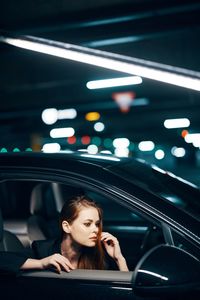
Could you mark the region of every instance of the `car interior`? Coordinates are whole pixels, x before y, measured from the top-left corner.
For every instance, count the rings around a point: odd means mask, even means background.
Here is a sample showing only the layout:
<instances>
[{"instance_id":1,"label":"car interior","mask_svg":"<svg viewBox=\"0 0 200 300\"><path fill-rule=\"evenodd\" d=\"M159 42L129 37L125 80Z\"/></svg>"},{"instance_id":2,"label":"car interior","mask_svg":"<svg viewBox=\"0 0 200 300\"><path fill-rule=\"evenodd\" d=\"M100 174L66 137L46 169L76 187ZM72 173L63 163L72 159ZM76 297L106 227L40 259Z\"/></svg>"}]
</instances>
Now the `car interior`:
<instances>
[{"instance_id":1,"label":"car interior","mask_svg":"<svg viewBox=\"0 0 200 300\"><path fill-rule=\"evenodd\" d=\"M0 183L0 208L2 212L0 243L1 250L14 251L22 247L30 249L32 241L37 240L59 237L59 213L65 201L75 195L79 194L84 194L96 201L100 205L103 210L103 231L107 231L118 238L123 254L126 258L130 272L133 271L138 261L148 250L157 245L165 242L161 229L155 224L124 207L120 204L107 198L103 195L95 191L69 185L60 184L55 182L39 181L9 180ZM16 241L11 242L11 235Z\"/></svg>"}]
</instances>

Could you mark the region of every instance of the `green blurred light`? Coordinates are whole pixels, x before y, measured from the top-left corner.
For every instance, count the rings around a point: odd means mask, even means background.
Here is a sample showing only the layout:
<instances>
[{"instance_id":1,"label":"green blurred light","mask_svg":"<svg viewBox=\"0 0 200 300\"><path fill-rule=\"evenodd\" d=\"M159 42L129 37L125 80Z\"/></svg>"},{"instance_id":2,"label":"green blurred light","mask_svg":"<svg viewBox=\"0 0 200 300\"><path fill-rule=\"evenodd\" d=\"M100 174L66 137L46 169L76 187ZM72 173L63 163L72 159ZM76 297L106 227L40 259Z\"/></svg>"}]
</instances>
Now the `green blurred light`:
<instances>
[{"instance_id":1,"label":"green blurred light","mask_svg":"<svg viewBox=\"0 0 200 300\"><path fill-rule=\"evenodd\" d=\"M107 148L111 148L113 144L112 145L112 140L110 138L106 138L103 143L105 144L103 145Z\"/></svg>"},{"instance_id":2,"label":"green blurred light","mask_svg":"<svg viewBox=\"0 0 200 300\"><path fill-rule=\"evenodd\" d=\"M92 144L95 144L96 146L100 146L101 142L101 138L99 137L93 137L92 140Z\"/></svg>"},{"instance_id":3,"label":"green blurred light","mask_svg":"<svg viewBox=\"0 0 200 300\"><path fill-rule=\"evenodd\" d=\"M132 151L136 148L135 147L134 143L131 142L128 148L129 148L130 151Z\"/></svg>"},{"instance_id":4,"label":"green blurred light","mask_svg":"<svg viewBox=\"0 0 200 300\"><path fill-rule=\"evenodd\" d=\"M15 148L14 147L13 152L20 152L20 149L19 148Z\"/></svg>"},{"instance_id":5,"label":"green blurred light","mask_svg":"<svg viewBox=\"0 0 200 300\"><path fill-rule=\"evenodd\" d=\"M30 148L26 148L25 151L30 152L34 151Z\"/></svg>"},{"instance_id":6,"label":"green blurred light","mask_svg":"<svg viewBox=\"0 0 200 300\"><path fill-rule=\"evenodd\" d=\"M1 153L5 153L8 152L6 148L2 148L0 151Z\"/></svg>"}]
</instances>

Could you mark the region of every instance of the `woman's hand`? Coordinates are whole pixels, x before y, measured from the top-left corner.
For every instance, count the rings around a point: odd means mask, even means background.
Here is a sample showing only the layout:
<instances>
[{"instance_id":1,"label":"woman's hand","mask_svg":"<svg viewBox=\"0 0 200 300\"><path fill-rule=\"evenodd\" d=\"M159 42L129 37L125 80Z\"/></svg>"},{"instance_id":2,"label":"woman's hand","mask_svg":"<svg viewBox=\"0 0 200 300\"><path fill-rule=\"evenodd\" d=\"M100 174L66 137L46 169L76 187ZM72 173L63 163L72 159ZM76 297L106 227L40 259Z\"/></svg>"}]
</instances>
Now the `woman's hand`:
<instances>
[{"instance_id":1,"label":"woman's hand","mask_svg":"<svg viewBox=\"0 0 200 300\"><path fill-rule=\"evenodd\" d=\"M111 257L115 260L118 266L120 271L129 271L127 266L126 261L121 252L121 249L118 241L116 237L107 232L102 232L101 239L108 254Z\"/></svg>"},{"instance_id":2,"label":"woman's hand","mask_svg":"<svg viewBox=\"0 0 200 300\"><path fill-rule=\"evenodd\" d=\"M71 272L69 271L74 269L74 268L68 259L60 254L57 253L50 256L46 257L42 259L34 259L30 258L25 261L25 262L21 267L22 270L35 269L39 269L41 270L51 268L53 267L58 273L61 273L61 270L63 270L67 272Z\"/></svg>"},{"instance_id":3,"label":"woman's hand","mask_svg":"<svg viewBox=\"0 0 200 300\"><path fill-rule=\"evenodd\" d=\"M111 257L116 260L122 255L119 243L116 237L107 232L102 232L101 239L101 240L103 243L106 250L110 257Z\"/></svg>"},{"instance_id":4,"label":"woman's hand","mask_svg":"<svg viewBox=\"0 0 200 300\"><path fill-rule=\"evenodd\" d=\"M63 270L67 272L71 272L69 271L74 269L74 268L68 259L62 255L58 253L57 253L50 256L44 258L40 260L42 267L42 269L47 269L53 267L59 273L61 273L61 270Z\"/></svg>"}]
</instances>

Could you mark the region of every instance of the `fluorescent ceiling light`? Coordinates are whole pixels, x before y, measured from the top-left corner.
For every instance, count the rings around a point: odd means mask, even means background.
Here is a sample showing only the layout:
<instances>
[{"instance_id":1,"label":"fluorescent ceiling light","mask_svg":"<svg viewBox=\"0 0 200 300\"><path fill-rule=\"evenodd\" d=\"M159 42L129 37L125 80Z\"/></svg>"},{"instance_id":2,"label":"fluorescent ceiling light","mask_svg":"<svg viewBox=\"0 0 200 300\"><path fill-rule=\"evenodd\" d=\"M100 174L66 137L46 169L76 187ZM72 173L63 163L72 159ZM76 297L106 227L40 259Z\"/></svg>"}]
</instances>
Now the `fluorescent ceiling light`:
<instances>
[{"instance_id":1,"label":"fluorescent ceiling light","mask_svg":"<svg viewBox=\"0 0 200 300\"><path fill-rule=\"evenodd\" d=\"M61 146L57 143L47 143L49 144L44 144L42 150L43 152L48 153L52 153L59 152L61 148Z\"/></svg>"},{"instance_id":2,"label":"fluorescent ceiling light","mask_svg":"<svg viewBox=\"0 0 200 300\"><path fill-rule=\"evenodd\" d=\"M41 116L44 123L48 125L51 125L57 122L57 120L68 119L72 119L76 118L77 114L77 111L75 109L71 108L70 109L58 110L54 108L50 108L43 110L43 111Z\"/></svg>"},{"instance_id":3,"label":"fluorescent ceiling light","mask_svg":"<svg viewBox=\"0 0 200 300\"><path fill-rule=\"evenodd\" d=\"M113 146L116 148L125 148L129 147L130 143L129 139L125 138L115 138L113 141Z\"/></svg>"},{"instance_id":4,"label":"fluorescent ceiling light","mask_svg":"<svg viewBox=\"0 0 200 300\"><path fill-rule=\"evenodd\" d=\"M76 109L72 108L70 108L68 109L58 110L58 118L59 120L66 119L72 119L76 118L77 114L77 113Z\"/></svg>"},{"instance_id":5,"label":"fluorescent ceiling light","mask_svg":"<svg viewBox=\"0 0 200 300\"><path fill-rule=\"evenodd\" d=\"M9 44L26 49L35 51L55 56L96 66L121 72L132 75L135 75L154 80L163 82L182 87L200 91L200 72L193 71L185 69L162 64L117 54L88 48L71 44L54 41L30 36L23 36L19 37L9 36L0 36L0 41Z\"/></svg>"},{"instance_id":6,"label":"fluorescent ceiling light","mask_svg":"<svg viewBox=\"0 0 200 300\"><path fill-rule=\"evenodd\" d=\"M74 135L75 133L74 129L71 127L67 127L69 128L56 128L51 130L50 132L50 136L53 138L61 138L70 137Z\"/></svg>"},{"instance_id":7,"label":"fluorescent ceiling light","mask_svg":"<svg viewBox=\"0 0 200 300\"><path fill-rule=\"evenodd\" d=\"M88 83L86 85L88 89L97 89L113 87L122 86L132 85L141 84L142 82L142 78L138 76L131 76L127 77L123 77L110 79L98 80L86 82Z\"/></svg>"},{"instance_id":8,"label":"fluorescent ceiling light","mask_svg":"<svg viewBox=\"0 0 200 300\"><path fill-rule=\"evenodd\" d=\"M139 150L142 151L152 151L154 149L155 145L152 141L141 141L138 145Z\"/></svg>"},{"instance_id":9,"label":"fluorescent ceiling light","mask_svg":"<svg viewBox=\"0 0 200 300\"><path fill-rule=\"evenodd\" d=\"M180 118L178 119L166 119L164 122L164 127L166 127L168 129L178 128L182 128L189 127L190 126L190 122L189 119L185 118Z\"/></svg>"}]
</instances>

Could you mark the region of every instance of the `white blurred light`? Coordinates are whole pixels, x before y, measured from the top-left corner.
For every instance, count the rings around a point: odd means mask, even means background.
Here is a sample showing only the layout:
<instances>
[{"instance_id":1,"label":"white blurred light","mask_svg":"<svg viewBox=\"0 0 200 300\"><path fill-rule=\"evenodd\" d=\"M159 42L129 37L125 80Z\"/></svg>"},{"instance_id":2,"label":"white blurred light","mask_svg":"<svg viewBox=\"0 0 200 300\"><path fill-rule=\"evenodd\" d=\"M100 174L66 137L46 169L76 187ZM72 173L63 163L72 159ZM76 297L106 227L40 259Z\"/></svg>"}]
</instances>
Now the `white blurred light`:
<instances>
[{"instance_id":1,"label":"white blurred light","mask_svg":"<svg viewBox=\"0 0 200 300\"><path fill-rule=\"evenodd\" d=\"M42 116L41 114L42 119L45 124L50 125L54 124L57 120L58 118L58 114L57 109L53 108L49 108L44 110L43 109Z\"/></svg>"},{"instance_id":2,"label":"white blurred light","mask_svg":"<svg viewBox=\"0 0 200 300\"><path fill-rule=\"evenodd\" d=\"M128 157L129 155L129 149L127 148L117 148L114 150L114 154L119 157Z\"/></svg>"},{"instance_id":3,"label":"white blurred light","mask_svg":"<svg viewBox=\"0 0 200 300\"><path fill-rule=\"evenodd\" d=\"M42 150L43 152L48 153L52 153L59 152L61 148L59 144L57 143L46 143L48 144L44 144Z\"/></svg>"},{"instance_id":4,"label":"white blurred light","mask_svg":"<svg viewBox=\"0 0 200 300\"><path fill-rule=\"evenodd\" d=\"M105 129L105 125L101 122L96 122L94 125L94 127L95 131L100 132L104 130Z\"/></svg>"},{"instance_id":5,"label":"white blurred light","mask_svg":"<svg viewBox=\"0 0 200 300\"><path fill-rule=\"evenodd\" d=\"M152 151L154 149L155 145L152 141L141 141L138 146L139 150L144 151Z\"/></svg>"},{"instance_id":6,"label":"white blurred light","mask_svg":"<svg viewBox=\"0 0 200 300\"><path fill-rule=\"evenodd\" d=\"M125 77L109 79L99 80L91 81L87 82L86 86L87 86L88 89L96 89L112 87L121 86L132 85L141 84L142 82L142 78L138 76L128 76L130 77Z\"/></svg>"},{"instance_id":7,"label":"white blurred light","mask_svg":"<svg viewBox=\"0 0 200 300\"><path fill-rule=\"evenodd\" d=\"M71 127L67 127L69 128L56 128L51 130L50 132L50 136L53 138L61 138L70 137L74 135L75 134L75 130Z\"/></svg>"},{"instance_id":8,"label":"white blurred light","mask_svg":"<svg viewBox=\"0 0 200 300\"><path fill-rule=\"evenodd\" d=\"M189 119L185 118L179 118L177 119L167 119L164 121L164 125L167 129L180 128L188 127L190 126L190 122Z\"/></svg>"},{"instance_id":9,"label":"white blurred light","mask_svg":"<svg viewBox=\"0 0 200 300\"><path fill-rule=\"evenodd\" d=\"M116 148L127 148L130 144L130 143L129 139L125 138L117 138L113 140L113 146Z\"/></svg>"},{"instance_id":10,"label":"white blurred light","mask_svg":"<svg viewBox=\"0 0 200 300\"><path fill-rule=\"evenodd\" d=\"M171 150L172 155L174 155L176 157L184 157L186 153L185 149L181 147L173 147Z\"/></svg>"},{"instance_id":11,"label":"white blurred light","mask_svg":"<svg viewBox=\"0 0 200 300\"><path fill-rule=\"evenodd\" d=\"M69 109L59 110L58 111L58 119L72 119L76 118L77 114L77 113L76 109L72 108Z\"/></svg>"},{"instance_id":12,"label":"white blurred light","mask_svg":"<svg viewBox=\"0 0 200 300\"><path fill-rule=\"evenodd\" d=\"M165 154L163 150L159 149L155 152L155 155L156 159L160 160L164 158Z\"/></svg>"},{"instance_id":13,"label":"white blurred light","mask_svg":"<svg viewBox=\"0 0 200 300\"><path fill-rule=\"evenodd\" d=\"M50 125L54 124L58 119L73 119L77 116L77 112L76 110L72 108L70 109L58 110L54 108L49 108L44 110L43 109L42 116L41 114L42 119L45 124Z\"/></svg>"},{"instance_id":14,"label":"white blurred light","mask_svg":"<svg viewBox=\"0 0 200 300\"><path fill-rule=\"evenodd\" d=\"M88 153L90 154L94 154L98 153L98 147L96 145L92 144L88 146L87 149Z\"/></svg>"},{"instance_id":15,"label":"white blurred light","mask_svg":"<svg viewBox=\"0 0 200 300\"><path fill-rule=\"evenodd\" d=\"M184 137L186 138L184 138L187 143L192 143L196 141L199 141L200 139L200 133L194 133L192 134L188 134Z\"/></svg>"},{"instance_id":16,"label":"white blurred light","mask_svg":"<svg viewBox=\"0 0 200 300\"><path fill-rule=\"evenodd\" d=\"M200 140L197 140L193 141L193 146L196 147L200 147Z\"/></svg>"}]
</instances>

